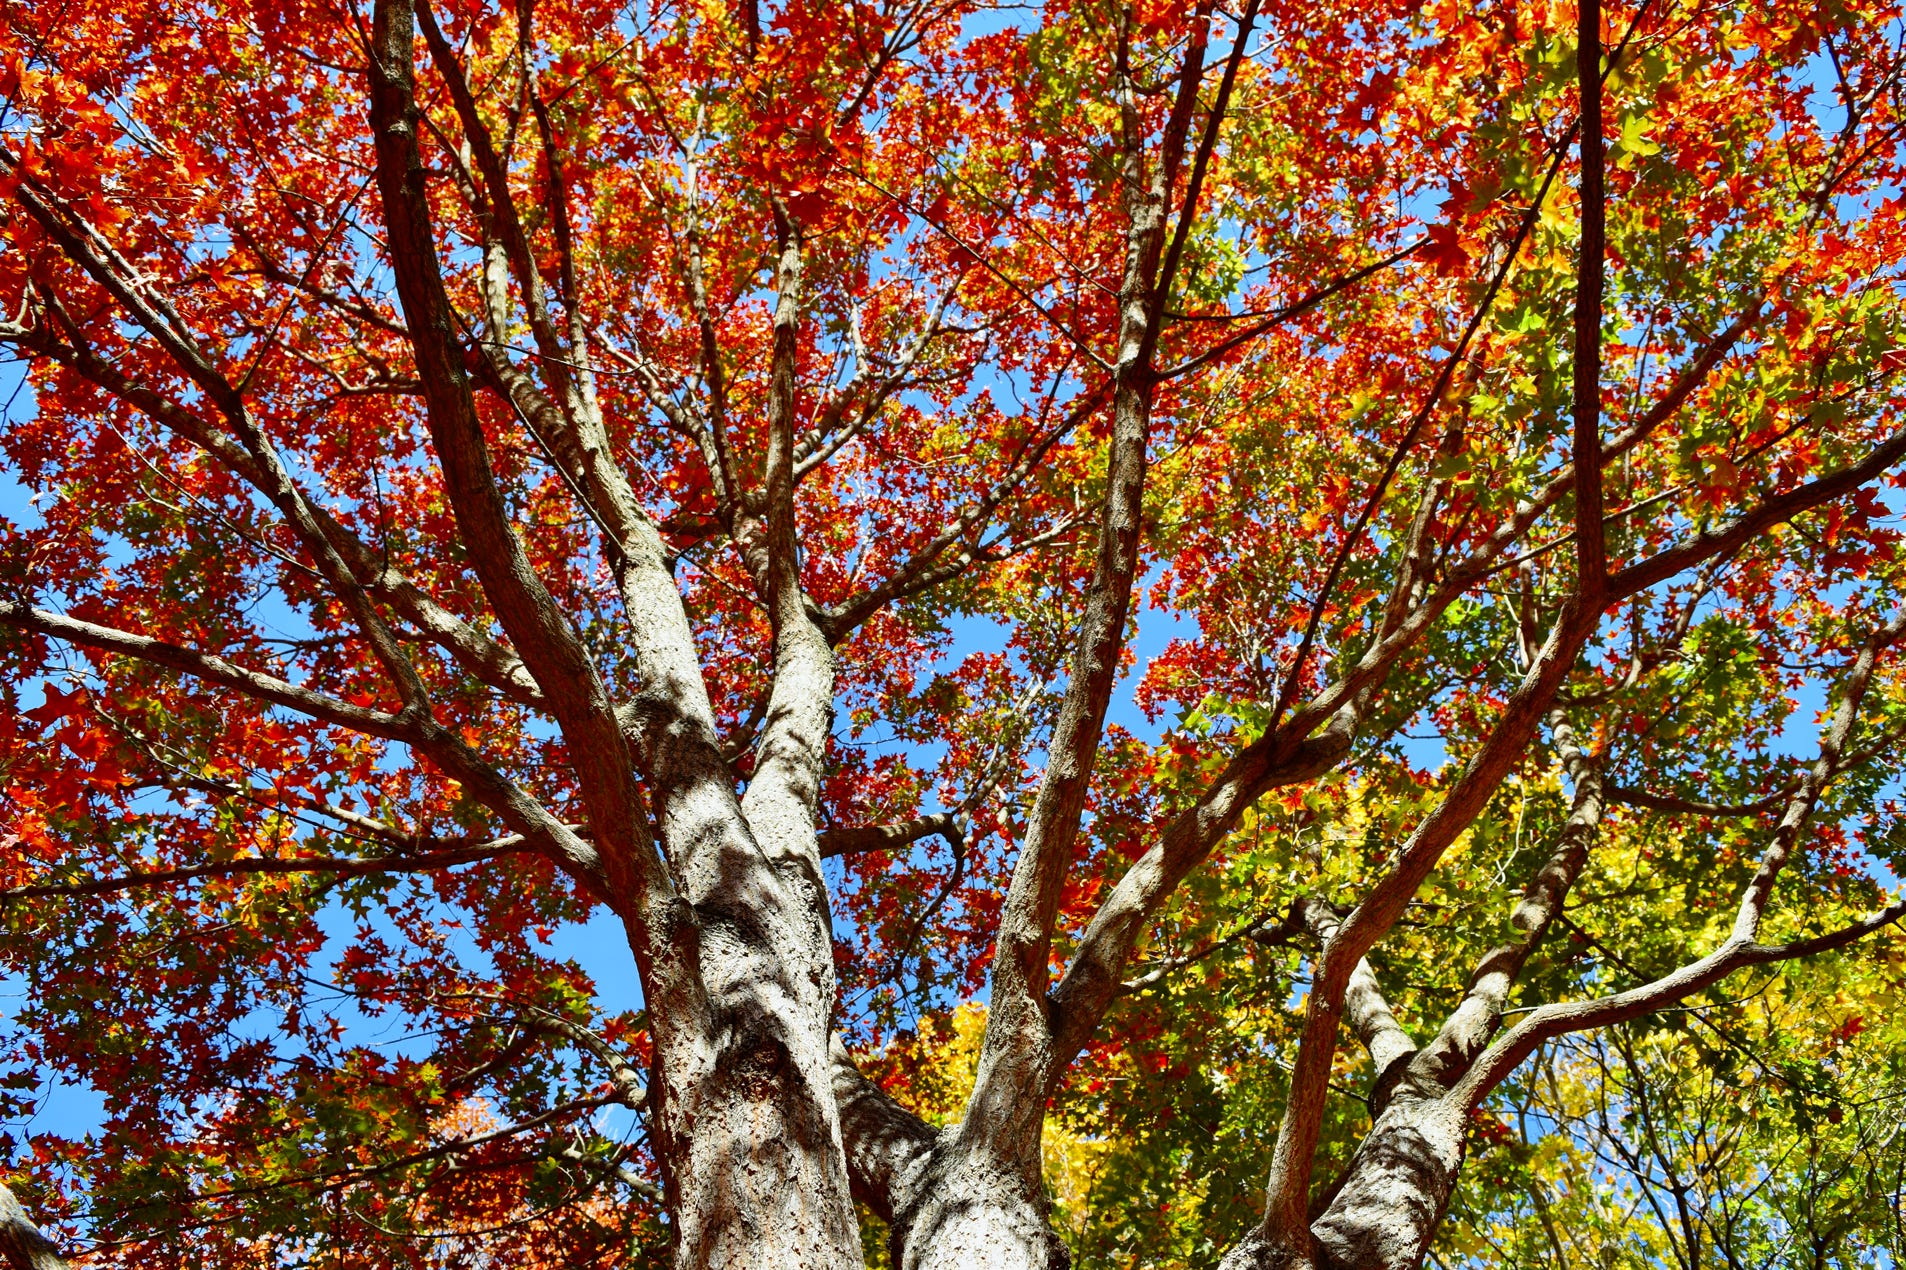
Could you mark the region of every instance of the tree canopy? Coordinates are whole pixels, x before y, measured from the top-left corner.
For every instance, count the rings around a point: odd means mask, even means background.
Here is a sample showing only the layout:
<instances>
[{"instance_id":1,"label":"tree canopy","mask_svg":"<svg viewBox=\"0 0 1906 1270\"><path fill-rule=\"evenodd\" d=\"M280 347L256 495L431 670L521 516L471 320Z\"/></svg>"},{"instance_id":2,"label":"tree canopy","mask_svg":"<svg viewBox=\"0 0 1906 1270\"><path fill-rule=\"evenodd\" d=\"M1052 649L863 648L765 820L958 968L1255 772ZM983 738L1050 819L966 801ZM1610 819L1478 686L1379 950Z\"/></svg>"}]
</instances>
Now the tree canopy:
<instances>
[{"instance_id":1,"label":"tree canopy","mask_svg":"<svg viewBox=\"0 0 1906 1270\"><path fill-rule=\"evenodd\" d=\"M1868 0L1486 0L1473 4L907 0L9 0L0 32L0 337L19 380L0 435L0 956L10 997L0 1071L0 1254L34 1270L57 1259L33 1223L97 1265L951 1267L1853 1266L1906 1255L1900 765L1905 746L1906 20ZM103 1120L81 1133L33 1119L53 1083L98 1090ZM585 967L562 944L582 924L623 945Z\"/></svg>"}]
</instances>

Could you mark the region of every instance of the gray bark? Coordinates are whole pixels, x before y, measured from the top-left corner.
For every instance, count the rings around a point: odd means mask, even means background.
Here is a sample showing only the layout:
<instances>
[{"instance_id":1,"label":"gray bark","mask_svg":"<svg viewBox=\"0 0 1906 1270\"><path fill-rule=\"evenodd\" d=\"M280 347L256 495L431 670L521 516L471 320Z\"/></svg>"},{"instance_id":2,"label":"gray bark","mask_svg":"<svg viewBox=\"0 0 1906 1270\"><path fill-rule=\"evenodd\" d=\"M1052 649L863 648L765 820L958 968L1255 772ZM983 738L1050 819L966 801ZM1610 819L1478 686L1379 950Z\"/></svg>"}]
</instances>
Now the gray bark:
<instances>
[{"instance_id":1,"label":"gray bark","mask_svg":"<svg viewBox=\"0 0 1906 1270\"><path fill-rule=\"evenodd\" d=\"M59 1254L57 1246L36 1227L12 1193L4 1184L0 1184L0 1253L10 1270L67 1270L67 1264Z\"/></svg>"},{"instance_id":2,"label":"gray bark","mask_svg":"<svg viewBox=\"0 0 1906 1270\"><path fill-rule=\"evenodd\" d=\"M985 1267L989 1270L1067 1270L1070 1254L1050 1226L1042 1181L1035 1166L1030 1172L1014 1161L1000 1163L992 1154L976 1148L966 1124L935 1131L862 1076L837 1040L833 1046L835 1094L840 1108L855 1195L889 1223L891 1262L900 1270L961 1270L965 1267Z\"/></svg>"},{"instance_id":3,"label":"gray bark","mask_svg":"<svg viewBox=\"0 0 1906 1270\"><path fill-rule=\"evenodd\" d=\"M1352 1159L1347 1176L1325 1211L1311 1226L1320 1270L1404 1270L1420 1265L1445 1214L1463 1158L1466 1110L1449 1097L1421 1101L1398 1096L1380 1116Z\"/></svg>"},{"instance_id":4,"label":"gray bark","mask_svg":"<svg viewBox=\"0 0 1906 1270\"><path fill-rule=\"evenodd\" d=\"M493 477L438 260L417 140L412 9L400 0L379 0L369 65L378 180L394 271L425 399L431 435L457 524L488 600L540 689L570 749L601 862L600 888L625 923L642 978L655 1042L654 1140L667 1185L678 1266L814 1270L858 1265L860 1251L829 1071L828 1041L835 987L812 821L819 748L826 736L832 661L800 613L791 550L776 553L777 686L762 765L748 810L737 801L732 773L720 751L691 633L656 531L611 457L578 329L561 350L583 370L558 376L552 402L494 361L491 366L552 460L582 492L605 538L644 686L628 715L618 713L585 649L529 563ZM532 277L522 282L539 344L557 347ZM768 536L792 541L784 490ZM777 315L777 351L793 342ZM649 815L660 827L660 859Z\"/></svg>"},{"instance_id":5,"label":"gray bark","mask_svg":"<svg viewBox=\"0 0 1906 1270\"><path fill-rule=\"evenodd\" d=\"M1100 1019L1149 917L1267 787L1302 780L1340 761L1387 666L1567 492L1574 492L1579 587L1483 753L1407 846L1397 870L1349 914L1312 913L1324 952L1269 1194L1271 1219L1225 1259L1226 1269L1384 1270L1421 1264L1457 1181L1468 1112L1546 1036L1646 1013L1747 965L1832 947L1901 918L1899 905L1833 935L1773 949L1753 943L1762 911L1855 717L1845 706L1829 753L1795 797L1722 949L1656 983L1599 1001L1547 1004L1502 1033L1504 1008L1526 957L1559 909L1590 848L1603 796L1598 775L1584 765L1567 836L1512 918L1519 935L1478 965L1462 1005L1421 1052L1390 1012L1366 957L1519 756L1610 596L1629 595L1870 479L1906 453L1905 432L1856 465L1785 494L1609 577L1600 511L1602 466L1666 419L1747 326L1738 321L1641 425L1603 445L1598 406L1601 295L1599 71L1582 58L1584 246L1578 268L1572 467L1513 516L1478 555L1434 583L1421 549L1439 494L1425 498L1379 640L1338 682L1307 702L1279 699L1273 733L1243 751L1126 875L1090 923L1065 979L1049 992L1054 921L1094 768L1139 566L1155 349L1175 264L1255 6L1248 4L1173 239L1168 214L1202 79L1202 35L1188 63L1159 164L1148 164L1126 70L1127 256L1111 385L1113 428L1099 550L1068 689L998 935L991 1024L966 1121L937 1132L883 1097L828 1040L836 994L815 812L832 712L834 640L883 603L946 575L941 559L1006 495L1011 479L893 579L828 615L802 594L793 497L798 475L852 433L837 414L809 442L795 443L795 334L801 306L801 229L775 201L780 243L764 488L742 490L724 437L723 379L691 224L686 265L706 356L709 477L774 625L774 676L747 796L738 800L662 539L611 456L577 306L556 143L531 85L549 168L567 331L553 323L523 227L453 51L421 3L416 7L488 191L482 284L491 345L467 360L440 269L416 137L409 0L380 0L370 58L377 169L390 252L439 462L464 544L509 648L439 606L306 497L215 362L26 191L21 202L155 340L231 426L227 438L80 348L42 350L198 444L267 497L315 561L403 700L398 714L343 703L192 651L0 601L0 621L168 666L364 733L416 745L623 916L650 1006L656 1058L652 1117L680 1265L818 1269L860 1262L849 1187L889 1220L901 1270L1050 1270L1069 1261L1049 1224L1038 1150L1047 1099ZM489 464L465 366L517 410L604 536L643 689L619 712L573 625L552 600L518 541ZM556 719L572 755L591 833L586 842L436 726L422 679L376 605L392 607L478 679ZM1340 1020L1351 1025L1376 1060L1376 1121L1320 1217L1309 1218L1311 1161ZM57 1252L0 1186L0 1257L25 1270L62 1268ZM501 351L514 321L513 278L541 356L533 374ZM930 818L859 834L863 843L929 828ZM1593 45L1597 6L1583 3L1580 45ZM1863 655L1862 677L1897 622Z\"/></svg>"},{"instance_id":6,"label":"gray bark","mask_svg":"<svg viewBox=\"0 0 1906 1270\"><path fill-rule=\"evenodd\" d=\"M1224 1258L1220 1270L1412 1270L1421 1265L1446 1212L1463 1162L1466 1109L1451 1097L1422 1100L1398 1096L1381 1115L1352 1158L1344 1180L1323 1213L1308 1228L1308 1247L1295 1249L1258 1228Z\"/></svg>"},{"instance_id":7,"label":"gray bark","mask_svg":"<svg viewBox=\"0 0 1906 1270\"><path fill-rule=\"evenodd\" d=\"M961 1125L946 1129L912 1190L910 1207L896 1213L892 1224L894 1260L897 1270L1070 1270L1070 1254L1049 1224L1048 1205L1038 1179L1028 1182L1021 1169L992 1163L985 1154L968 1150L961 1142Z\"/></svg>"}]
</instances>

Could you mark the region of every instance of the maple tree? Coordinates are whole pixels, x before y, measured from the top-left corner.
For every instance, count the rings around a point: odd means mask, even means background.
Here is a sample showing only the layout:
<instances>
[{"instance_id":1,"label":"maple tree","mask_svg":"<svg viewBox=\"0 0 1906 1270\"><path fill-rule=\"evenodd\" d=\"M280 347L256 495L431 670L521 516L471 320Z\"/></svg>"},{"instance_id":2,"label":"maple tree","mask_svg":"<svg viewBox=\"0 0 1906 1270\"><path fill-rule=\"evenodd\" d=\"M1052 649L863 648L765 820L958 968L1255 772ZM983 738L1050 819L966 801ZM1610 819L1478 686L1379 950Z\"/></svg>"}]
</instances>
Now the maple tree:
<instances>
[{"instance_id":1,"label":"maple tree","mask_svg":"<svg viewBox=\"0 0 1906 1270\"><path fill-rule=\"evenodd\" d=\"M22 501L0 540L6 822L0 955L25 987L2 1097L22 1113L50 1072L102 1091L99 1134L9 1139L38 1219L86 1228L111 1264L549 1264L1054 1266L1152 1245L1164 1265L1391 1267L1533 1239L1549 1202L1500 1117L1514 1109L1557 1127L1547 1178L1611 1133L1608 1105L1683 1107L1691 1133L1632 1165L1644 1182L1713 1156L1694 1070L1709 1060L1645 1030L1650 1015L1694 1009L1739 1040L1772 1016L1715 1014L1748 974L1795 974L1793 998L1890 1000L1901 915L1880 881L1906 857L1892 785L1906 714L1896 493L1906 482L1902 14L1888 3L1123 4L428 2L65 0L7 5L0 73L0 332L29 393L2 446ZM609 1010L551 937L593 919L623 931L641 1009ZM1708 1236L1664 1220L1659 1245L1697 1265ZM1810 1044L1868 1047L1844 1013ZM1726 1228L1743 1241L1795 1222L1778 1213ZM1141 669L1132 630L1176 633ZM1066 1183L1088 1158L1111 1189ZM1847 1159L1877 1150L1856 1115Z\"/></svg>"}]
</instances>

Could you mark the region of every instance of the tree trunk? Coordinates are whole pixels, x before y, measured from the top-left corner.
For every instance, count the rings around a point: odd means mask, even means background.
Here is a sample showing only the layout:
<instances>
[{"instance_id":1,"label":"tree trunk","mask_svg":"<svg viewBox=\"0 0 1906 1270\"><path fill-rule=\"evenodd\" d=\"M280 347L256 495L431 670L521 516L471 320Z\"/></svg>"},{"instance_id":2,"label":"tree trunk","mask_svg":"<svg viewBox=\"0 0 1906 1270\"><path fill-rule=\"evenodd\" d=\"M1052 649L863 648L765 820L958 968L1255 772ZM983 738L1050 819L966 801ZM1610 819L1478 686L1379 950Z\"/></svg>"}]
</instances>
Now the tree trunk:
<instances>
[{"instance_id":1,"label":"tree trunk","mask_svg":"<svg viewBox=\"0 0 1906 1270\"><path fill-rule=\"evenodd\" d=\"M655 1147L667 1179L679 1270L860 1270L862 1254L830 1070L829 1042L835 994L824 924L799 902L804 892L798 862L777 870L744 861L695 908L694 940L703 999L698 1027L657 1015Z\"/></svg>"},{"instance_id":2,"label":"tree trunk","mask_svg":"<svg viewBox=\"0 0 1906 1270\"><path fill-rule=\"evenodd\" d=\"M1344 1181L1321 1217L1311 1224L1319 1270L1413 1270L1422 1263L1447 1209L1464 1155L1466 1113L1450 1099L1417 1100L1399 1096L1386 1108L1353 1157Z\"/></svg>"},{"instance_id":3,"label":"tree trunk","mask_svg":"<svg viewBox=\"0 0 1906 1270\"><path fill-rule=\"evenodd\" d=\"M1231 1250L1220 1264L1219 1270L1315 1270L1317 1263L1307 1255L1293 1253L1269 1240L1260 1228L1252 1231L1245 1240Z\"/></svg>"},{"instance_id":4,"label":"tree trunk","mask_svg":"<svg viewBox=\"0 0 1906 1270\"><path fill-rule=\"evenodd\" d=\"M657 1126L676 1227L675 1265L681 1270L859 1270L861 1255L857 1225L851 1205L836 1121L830 1114L832 1094L813 1088L814 1060L767 1029L739 1018L702 1051L700 1069L687 1076L664 1075Z\"/></svg>"},{"instance_id":5,"label":"tree trunk","mask_svg":"<svg viewBox=\"0 0 1906 1270\"><path fill-rule=\"evenodd\" d=\"M893 1263L900 1270L1070 1270L1070 1254L1049 1223L1049 1207L1038 1172L993 1162L961 1146L959 1125L945 1131L910 1193L911 1205L894 1213L891 1225Z\"/></svg>"},{"instance_id":6,"label":"tree trunk","mask_svg":"<svg viewBox=\"0 0 1906 1270\"><path fill-rule=\"evenodd\" d=\"M832 952L812 820L831 702L830 654L816 632L790 638L788 622L805 623L796 577L778 579L776 686L754 783L737 805L733 772L721 755L689 625L654 527L642 517L620 473L606 459L608 439L588 400L578 397L553 422L566 472L587 485L613 532L612 564L632 622L630 648L642 671L644 696L626 721L614 706L594 661L531 565L494 475L459 336L461 321L446 293L419 138L411 0L377 0L368 63L377 180L393 273L424 397L431 439L462 542L496 616L547 698L567 746L594 835L601 893L623 917L642 979L655 1049L654 1146L665 1175L680 1270L854 1270L862 1259L830 1076L828 1044L835 998ZM782 494L770 528L785 536L793 521L785 502L790 443L780 438ZM777 375L791 375L792 342L777 318ZM667 877L650 835L652 815L667 846ZM773 559L785 570L796 557L790 539ZM635 767L644 767L648 793L637 789ZM796 292L784 284L782 307L790 310ZM420 687L415 705L430 714Z\"/></svg>"},{"instance_id":7,"label":"tree trunk","mask_svg":"<svg viewBox=\"0 0 1906 1270\"><path fill-rule=\"evenodd\" d=\"M833 1045L833 1088L839 1109L854 1194L889 1223L891 1262L899 1270L1070 1270L1069 1253L1049 1224L1049 1210L1038 1165L1003 1164L973 1141L963 1124L936 1131L890 1098L860 1073L838 1040Z\"/></svg>"},{"instance_id":8,"label":"tree trunk","mask_svg":"<svg viewBox=\"0 0 1906 1270\"><path fill-rule=\"evenodd\" d=\"M873 1121L843 1102L850 1129L850 1152L860 1190L891 1221L893 1261L898 1270L1059 1270L1070 1265L1068 1252L1050 1225L1042 1187L1017 1167L988 1164L981 1153L962 1148L959 1125L928 1141L911 1138L898 1120L877 1135L868 1130ZM1447 1210L1464 1156L1466 1116L1451 1099L1400 1096L1386 1108L1351 1160L1344 1181L1322 1215L1311 1224L1305 1249L1294 1252L1256 1230L1225 1257L1220 1270L1412 1270L1421 1265Z\"/></svg>"},{"instance_id":9,"label":"tree trunk","mask_svg":"<svg viewBox=\"0 0 1906 1270\"><path fill-rule=\"evenodd\" d=\"M1300 1238L1306 1247L1294 1250L1259 1227L1225 1257L1219 1270L1414 1270L1422 1264L1444 1216L1463 1160L1465 1113L1449 1099L1399 1096L1384 1110L1350 1162L1343 1181L1325 1209Z\"/></svg>"}]
</instances>

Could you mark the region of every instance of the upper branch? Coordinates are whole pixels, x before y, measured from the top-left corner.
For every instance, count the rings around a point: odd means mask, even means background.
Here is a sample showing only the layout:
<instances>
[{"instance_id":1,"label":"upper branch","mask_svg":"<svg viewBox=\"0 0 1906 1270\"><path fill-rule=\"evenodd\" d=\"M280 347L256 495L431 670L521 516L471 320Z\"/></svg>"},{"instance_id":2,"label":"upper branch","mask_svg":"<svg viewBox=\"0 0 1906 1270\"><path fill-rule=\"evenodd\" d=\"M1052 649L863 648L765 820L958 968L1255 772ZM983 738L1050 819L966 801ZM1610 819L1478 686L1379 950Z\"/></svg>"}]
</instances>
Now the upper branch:
<instances>
[{"instance_id":1,"label":"upper branch","mask_svg":"<svg viewBox=\"0 0 1906 1270\"><path fill-rule=\"evenodd\" d=\"M1124 642L1138 559L1154 386L1151 368L1167 283L1159 269L1173 177L1185 143L1204 59L1208 8L1200 9L1158 161L1148 171L1123 39L1117 80L1123 104L1123 181L1127 218L1125 265L1119 293L1118 359L1113 378L1113 419L1098 549L1070 668L1070 679L1048 747L1047 763L999 921L993 966L992 1000L976 1084L965 1122L965 1137L1021 1162L1037 1157L1032 1148L1042 1123L1044 1099L1026 1094L1047 1081L1050 1024L1045 1005L1052 935ZM1225 105L1220 99L1207 129L1215 133Z\"/></svg>"},{"instance_id":2,"label":"upper branch","mask_svg":"<svg viewBox=\"0 0 1906 1270\"><path fill-rule=\"evenodd\" d=\"M1585 751L1561 710L1550 715L1556 748L1575 789L1570 813L1550 857L1526 885L1509 921L1521 937L1492 947L1477 964L1464 997L1409 1074L1420 1087L1417 1092L1442 1091L1460 1079L1498 1027L1508 997L1529 956L1562 911L1564 900L1588 861L1607 799L1600 761Z\"/></svg>"},{"instance_id":3,"label":"upper branch","mask_svg":"<svg viewBox=\"0 0 1906 1270\"><path fill-rule=\"evenodd\" d=\"M963 558L947 559L960 554L955 549L978 534L1001 505L1039 469L1049 452L1104 403L1107 386L1102 384L1082 394L1062 421L1027 446L1004 476L882 581L860 594L827 609L821 619L822 628L836 645L884 607L952 578L988 556L968 551Z\"/></svg>"},{"instance_id":4,"label":"upper branch","mask_svg":"<svg viewBox=\"0 0 1906 1270\"><path fill-rule=\"evenodd\" d=\"M220 657L137 634L57 614L0 597L0 622L81 646L129 657L185 674L273 705L284 707L326 723L385 739L412 742L420 740L422 723L414 718L351 704L262 673L242 668Z\"/></svg>"},{"instance_id":5,"label":"upper branch","mask_svg":"<svg viewBox=\"0 0 1906 1270\"><path fill-rule=\"evenodd\" d=\"M1798 845L1822 793L1836 771L1859 720L1860 708L1881 654L1906 633L1906 611L1871 632L1849 670L1838 707L1821 742L1819 757L1787 799L1785 811L1740 899L1735 922L1727 938L1709 954L1639 987L1592 1000L1546 1004L1535 1009L1497 1039L1449 1094L1463 1105L1475 1106L1545 1040L1569 1032L1610 1025L1651 1013L1721 981L1742 966L1782 960L1840 947L1906 916L1906 903L1898 903L1828 935L1781 945L1761 945L1755 941L1779 876Z\"/></svg>"},{"instance_id":6,"label":"upper branch","mask_svg":"<svg viewBox=\"0 0 1906 1270\"><path fill-rule=\"evenodd\" d=\"M1573 464L1575 473L1577 588L1586 596L1598 595L1604 583L1606 567L1600 452L1600 395L1606 211L1603 185L1602 80L1599 0L1581 0L1578 9L1578 78L1581 104L1580 147L1582 226L1577 262L1572 361Z\"/></svg>"},{"instance_id":7,"label":"upper branch","mask_svg":"<svg viewBox=\"0 0 1906 1270\"><path fill-rule=\"evenodd\" d=\"M803 229L777 196L773 201L779 244L767 415L768 433L761 521L744 512L741 545L767 598L774 645L774 676L767 710L759 735L755 773L741 807L770 855L799 861L810 871L817 904L823 904L815 834L825 752L831 727L834 690L834 660L831 645L816 621L802 584L794 498L796 486L794 416L797 386L798 328L802 299Z\"/></svg>"},{"instance_id":8,"label":"upper branch","mask_svg":"<svg viewBox=\"0 0 1906 1270\"><path fill-rule=\"evenodd\" d=\"M369 67L377 175L392 264L424 393L428 420L449 501L479 579L499 619L541 688L567 739L612 887L638 910L669 891L654 851L622 731L599 673L573 628L534 571L517 536L493 471L461 355L457 319L445 290L433 233L417 131L419 112L414 97L412 9L400 0L378 0Z\"/></svg>"}]
</instances>

